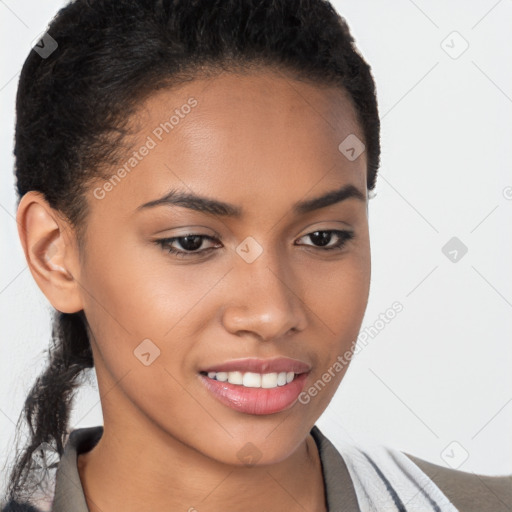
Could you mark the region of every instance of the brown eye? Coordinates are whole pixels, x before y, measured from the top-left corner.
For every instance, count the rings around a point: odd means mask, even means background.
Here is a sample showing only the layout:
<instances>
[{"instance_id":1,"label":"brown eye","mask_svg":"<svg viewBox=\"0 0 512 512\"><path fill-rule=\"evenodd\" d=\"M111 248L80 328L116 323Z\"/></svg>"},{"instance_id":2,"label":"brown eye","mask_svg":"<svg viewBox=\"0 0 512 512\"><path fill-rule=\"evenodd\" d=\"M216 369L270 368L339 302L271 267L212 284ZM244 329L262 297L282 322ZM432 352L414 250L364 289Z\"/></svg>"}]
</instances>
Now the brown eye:
<instances>
[{"instance_id":1,"label":"brown eye","mask_svg":"<svg viewBox=\"0 0 512 512\"><path fill-rule=\"evenodd\" d=\"M209 247L202 250L197 250L202 247L205 240L215 241L216 239L207 235L193 234L187 234L182 236L162 239L155 241L166 251L179 257L184 257L202 254L216 248L214 247ZM172 245L177 241L183 250L177 249Z\"/></svg>"},{"instance_id":2,"label":"brown eye","mask_svg":"<svg viewBox=\"0 0 512 512\"><path fill-rule=\"evenodd\" d=\"M308 234L301 238L309 237L315 244L313 247L317 248L323 251L327 251L335 249L342 249L349 240L353 239L355 235L353 231L339 230L319 230ZM336 243L329 245L334 236Z\"/></svg>"}]
</instances>

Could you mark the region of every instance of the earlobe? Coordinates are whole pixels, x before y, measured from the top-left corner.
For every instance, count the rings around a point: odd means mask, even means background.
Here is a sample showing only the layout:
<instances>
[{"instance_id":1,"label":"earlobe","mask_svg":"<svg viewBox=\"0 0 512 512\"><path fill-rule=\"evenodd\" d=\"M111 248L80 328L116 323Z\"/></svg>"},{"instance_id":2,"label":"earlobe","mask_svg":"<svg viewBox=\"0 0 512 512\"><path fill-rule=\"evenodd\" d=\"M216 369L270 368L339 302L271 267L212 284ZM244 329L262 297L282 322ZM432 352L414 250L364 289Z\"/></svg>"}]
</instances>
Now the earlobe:
<instances>
[{"instance_id":1,"label":"earlobe","mask_svg":"<svg viewBox=\"0 0 512 512\"><path fill-rule=\"evenodd\" d=\"M39 287L50 302L60 312L73 313L83 309L77 282L71 270L76 263L76 256L66 234L66 223L48 203L41 193L34 191L29 191L21 199L18 207L17 218L18 232L28 266Z\"/></svg>"}]
</instances>

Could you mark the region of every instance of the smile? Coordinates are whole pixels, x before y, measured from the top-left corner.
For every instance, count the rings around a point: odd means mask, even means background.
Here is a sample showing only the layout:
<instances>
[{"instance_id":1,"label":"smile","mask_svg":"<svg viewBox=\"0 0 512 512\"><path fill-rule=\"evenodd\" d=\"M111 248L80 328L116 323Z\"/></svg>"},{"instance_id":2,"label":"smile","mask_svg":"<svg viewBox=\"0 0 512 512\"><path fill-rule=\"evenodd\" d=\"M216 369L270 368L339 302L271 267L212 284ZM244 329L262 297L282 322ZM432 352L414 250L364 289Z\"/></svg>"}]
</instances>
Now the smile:
<instances>
[{"instance_id":1,"label":"smile","mask_svg":"<svg viewBox=\"0 0 512 512\"><path fill-rule=\"evenodd\" d=\"M285 372L261 373L249 372L231 371L229 372L208 372L207 374L208 378L213 379L217 381L224 382L249 388L264 388L269 389L288 384L293 381L296 375L294 372Z\"/></svg>"},{"instance_id":2,"label":"smile","mask_svg":"<svg viewBox=\"0 0 512 512\"><path fill-rule=\"evenodd\" d=\"M199 379L211 396L229 408L242 413L256 415L263 415L272 414L286 410L294 406L304 387L309 372L297 374L293 372L285 372L261 374L252 372L244 372L235 371L231 372L199 372ZM230 377L234 383L229 382Z\"/></svg>"}]
</instances>

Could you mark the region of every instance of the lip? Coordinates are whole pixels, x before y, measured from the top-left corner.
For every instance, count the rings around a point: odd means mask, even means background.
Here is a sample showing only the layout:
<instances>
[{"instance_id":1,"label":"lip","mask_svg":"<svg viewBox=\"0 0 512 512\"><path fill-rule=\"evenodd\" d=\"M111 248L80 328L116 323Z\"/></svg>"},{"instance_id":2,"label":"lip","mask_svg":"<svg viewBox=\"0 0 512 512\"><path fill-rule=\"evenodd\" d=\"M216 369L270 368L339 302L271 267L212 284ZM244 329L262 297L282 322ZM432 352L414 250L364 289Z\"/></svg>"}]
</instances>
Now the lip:
<instances>
[{"instance_id":1,"label":"lip","mask_svg":"<svg viewBox=\"0 0 512 512\"><path fill-rule=\"evenodd\" d=\"M296 404L297 400L305 385L309 372L305 372L296 376L293 381L284 385L273 388L250 388L239 385L235 385L228 382L221 382L201 374L199 376L201 382L213 397L226 406L238 412L255 415L265 415L277 413L291 408Z\"/></svg>"},{"instance_id":2,"label":"lip","mask_svg":"<svg viewBox=\"0 0 512 512\"><path fill-rule=\"evenodd\" d=\"M293 372L297 374L305 373L311 371L311 365L295 359L284 357L278 357L269 359L253 358L236 359L217 364L200 369L200 372L206 373L209 372L228 372L235 371L261 373L268 373Z\"/></svg>"}]
</instances>

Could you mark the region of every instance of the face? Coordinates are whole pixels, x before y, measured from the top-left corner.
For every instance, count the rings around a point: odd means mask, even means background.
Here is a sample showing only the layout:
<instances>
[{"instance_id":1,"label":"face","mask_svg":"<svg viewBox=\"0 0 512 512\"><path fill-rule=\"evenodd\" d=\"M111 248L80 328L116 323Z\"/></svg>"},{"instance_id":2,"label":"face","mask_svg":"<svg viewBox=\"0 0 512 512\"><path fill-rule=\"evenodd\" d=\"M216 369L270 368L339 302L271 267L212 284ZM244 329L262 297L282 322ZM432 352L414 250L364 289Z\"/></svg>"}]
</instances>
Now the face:
<instances>
[{"instance_id":1,"label":"face","mask_svg":"<svg viewBox=\"0 0 512 512\"><path fill-rule=\"evenodd\" d=\"M268 70L243 74L225 73L207 80L198 79L176 89L158 91L145 102L134 118L137 128L124 162L109 170L110 181L98 180L90 188L87 199L90 206L85 248L77 278L83 307L89 324L106 428L124 430L128 424L140 431L158 433L214 459L231 464L241 464L246 455L257 457L260 464L281 461L298 447L330 401L346 371L348 364L335 365L356 340L368 299L370 276L370 253L367 210L366 155L351 159L337 147L349 136L364 140L349 99L338 89L307 84ZM310 201L345 188L345 192L330 201ZM185 194L224 203L203 205L198 199L186 201ZM175 195L159 201L173 189Z\"/></svg>"}]
</instances>

